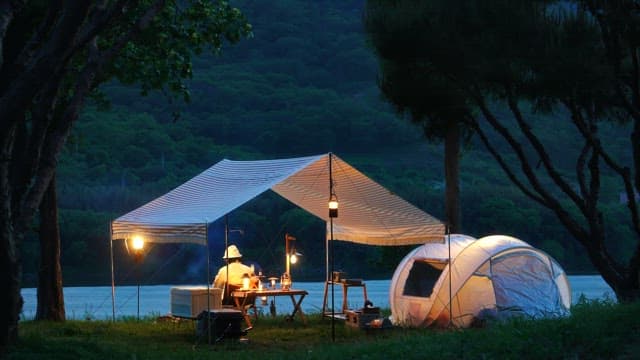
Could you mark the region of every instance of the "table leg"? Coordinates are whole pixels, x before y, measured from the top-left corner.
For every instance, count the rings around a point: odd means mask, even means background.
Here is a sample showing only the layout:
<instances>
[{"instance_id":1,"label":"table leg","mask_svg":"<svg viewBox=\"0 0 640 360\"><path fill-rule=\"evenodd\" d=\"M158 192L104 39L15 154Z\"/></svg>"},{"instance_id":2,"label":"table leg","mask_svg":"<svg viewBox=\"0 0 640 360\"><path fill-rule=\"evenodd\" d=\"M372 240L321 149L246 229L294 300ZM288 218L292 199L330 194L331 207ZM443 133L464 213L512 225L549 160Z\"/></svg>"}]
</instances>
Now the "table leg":
<instances>
[{"instance_id":1,"label":"table leg","mask_svg":"<svg viewBox=\"0 0 640 360\"><path fill-rule=\"evenodd\" d=\"M342 313L344 314L348 307L347 303L348 293L348 285L344 283L342 283L343 297L342 309Z\"/></svg>"},{"instance_id":2,"label":"table leg","mask_svg":"<svg viewBox=\"0 0 640 360\"><path fill-rule=\"evenodd\" d=\"M304 324L306 324L306 318L303 311L301 307L301 304L305 296L304 294L300 296L297 302L296 302L294 294L290 296L293 306L293 311L290 316L290 317L292 321L296 313L299 313L301 318L302 318Z\"/></svg>"},{"instance_id":3,"label":"table leg","mask_svg":"<svg viewBox=\"0 0 640 360\"><path fill-rule=\"evenodd\" d=\"M363 283L362 285L364 294L364 300L365 302L369 299L368 298L366 287L366 284Z\"/></svg>"},{"instance_id":4,"label":"table leg","mask_svg":"<svg viewBox=\"0 0 640 360\"><path fill-rule=\"evenodd\" d=\"M322 315L325 316L327 312L327 304L328 286L328 281L325 281L324 289L323 304L322 311Z\"/></svg>"}]
</instances>

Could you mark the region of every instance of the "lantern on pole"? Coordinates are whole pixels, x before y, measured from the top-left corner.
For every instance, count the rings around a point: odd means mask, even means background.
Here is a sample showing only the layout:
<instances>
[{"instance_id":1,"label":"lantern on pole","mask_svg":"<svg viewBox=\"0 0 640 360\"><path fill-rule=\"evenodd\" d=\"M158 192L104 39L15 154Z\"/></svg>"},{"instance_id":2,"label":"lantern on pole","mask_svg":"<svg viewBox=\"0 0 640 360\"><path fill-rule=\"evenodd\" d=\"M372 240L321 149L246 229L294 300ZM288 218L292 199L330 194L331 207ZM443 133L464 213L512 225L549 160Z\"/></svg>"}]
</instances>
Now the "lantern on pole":
<instances>
[{"instance_id":1,"label":"lantern on pole","mask_svg":"<svg viewBox=\"0 0 640 360\"><path fill-rule=\"evenodd\" d=\"M297 238L287 233L285 235L285 273L282 279L287 279L289 283L285 285L291 286L291 274L290 270L291 264L296 264L298 260L298 256L299 257L303 255L297 252L295 244L296 239Z\"/></svg>"},{"instance_id":2,"label":"lantern on pole","mask_svg":"<svg viewBox=\"0 0 640 360\"><path fill-rule=\"evenodd\" d=\"M139 268L142 262L144 255L144 248L145 242L143 237L139 235L135 235L130 241L130 246L133 251L133 255L137 270L137 318L139 321L140 315L140 273Z\"/></svg>"}]
</instances>

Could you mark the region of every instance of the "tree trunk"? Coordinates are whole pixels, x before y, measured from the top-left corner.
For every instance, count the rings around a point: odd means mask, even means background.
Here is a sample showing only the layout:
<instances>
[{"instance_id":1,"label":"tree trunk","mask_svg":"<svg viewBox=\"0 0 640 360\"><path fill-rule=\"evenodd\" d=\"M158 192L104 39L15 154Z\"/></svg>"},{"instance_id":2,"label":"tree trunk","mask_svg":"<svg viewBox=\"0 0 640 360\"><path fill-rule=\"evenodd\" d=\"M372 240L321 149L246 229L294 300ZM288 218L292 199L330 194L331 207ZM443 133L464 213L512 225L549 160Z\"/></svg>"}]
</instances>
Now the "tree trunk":
<instances>
[{"instance_id":1,"label":"tree trunk","mask_svg":"<svg viewBox=\"0 0 640 360\"><path fill-rule=\"evenodd\" d=\"M637 277L636 277L635 281L631 279L623 284L620 285L616 284L614 290L617 300L622 303L627 303L636 302L640 300L640 288Z\"/></svg>"},{"instance_id":2,"label":"tree trunk","mask_svg":"<svg viewBox=\"0 0 640 360\"><path fill-rule=\"evenodd\" d=\"M19 257L19 235L15 230L13 222L11 202L11 189L9 184L8 167L8 162L4 161L0 163L0 287L0 292L3 296L3 304L0 308L0 359L6 352L7 346L15 342L18 336L18 322L23 302L20 291L21 263ZM0 153L0 157L9 158L8 146L4 145Z\"/></svg>"},{"instance_id":3,"label":"tree trunk","mask_svg":"<svg viewBox=\"0 0 640 360\"><path fill-rule=\"evenodd\" d=\"M40 320L65 321L65 313L62 280L62 274L60 262L60 235L58 221L58 214L56 188L56 175L54 174L44 195L40 207L40 230L39 234L40 240L40 263L37 294L37 305L36 320Z\"/></svg>"},{"instance_id":4,"label":"tree trunk","mask_svg":"<svg viewBox=\"0 0 640 360\"><path fill-rule=\"evenodd\" d=\"M450 121L447 125L447 132L445 138L444 148L445 154L444 164L445 176L445 216L451 233L459 233L461 230L461 220L459 196L459 164L460 142L460 128L457 121Z\"/></svg>"},{"instance_id":5,"label":"tree trunk","mask_svg":"<svg viewBox=\"0 0 640 360\"><path fill-rule=\"evenodd\" d=\"M3 275L0 281L0 291L6 294L4 297L6 302L0 309L0 357L5 353L7 345L14 343L18 337L18 323L19 315L22 311L22 297L20 294L20 284L21 268L14 251L10 250L5 246L7 242L2 240L2 247L0 257L1 270Z\"/></svg>"},{"instance_id":6,"label":"tree trunk","mask_svg":"<svg viewBox=\"0 0 640 360\"><path fill-rule=\"evenodd\" d=\"M18 260L17 250L15 246L15 240L13 232L4 230L0 236L1 245L0 254L0 270L2 274L0 277L0 292L7 294L3 296L6 301L0 309L0 358L6 353L7 345L15 343L18 336L18 326L19 314L21 313L23 302L20 291L21 286L20 282L21 266ZM3 215L1 227L8 230L11 226L4 226L5 219Z\"/></svg>"}]
</instances>

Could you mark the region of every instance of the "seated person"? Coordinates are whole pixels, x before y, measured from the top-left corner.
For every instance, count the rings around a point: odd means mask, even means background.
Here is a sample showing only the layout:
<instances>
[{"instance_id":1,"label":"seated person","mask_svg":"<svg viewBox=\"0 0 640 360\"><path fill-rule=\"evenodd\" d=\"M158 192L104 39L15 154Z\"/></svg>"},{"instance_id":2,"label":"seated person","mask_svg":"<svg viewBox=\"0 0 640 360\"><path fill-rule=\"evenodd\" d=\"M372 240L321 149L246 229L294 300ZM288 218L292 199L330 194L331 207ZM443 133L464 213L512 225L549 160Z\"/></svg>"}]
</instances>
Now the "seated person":
<instances>
[{"instance_id":1,"label":"seated person","mask_svg":"<svg viewBox=\"0 0 640 360\"><path fill-rule=\"evenodd\" d=\"M251 267L244 265L241 261L243 256L235 245L230 245L225 252L223 259L228 260L228 265L221 267L214 279L213 287L223 289L222 302L226 305L233 305L233 300L229 294L233 291L242 288L243 284L243 278L245 274L249 276L251 280L250 288L257 288L257 277L255 277L253 266ZM228 289L225 285L228 280ZM227 267L229 270L227 273Z\"/></svg>"}]
</instances>

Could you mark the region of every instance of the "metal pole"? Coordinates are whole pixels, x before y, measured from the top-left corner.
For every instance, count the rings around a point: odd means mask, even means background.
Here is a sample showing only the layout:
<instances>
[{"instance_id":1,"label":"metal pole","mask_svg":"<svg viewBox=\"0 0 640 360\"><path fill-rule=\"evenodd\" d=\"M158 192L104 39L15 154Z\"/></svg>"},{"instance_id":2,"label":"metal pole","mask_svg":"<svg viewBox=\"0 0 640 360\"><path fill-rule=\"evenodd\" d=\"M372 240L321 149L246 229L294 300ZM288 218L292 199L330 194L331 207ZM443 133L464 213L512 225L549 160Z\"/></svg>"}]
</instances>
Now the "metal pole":
<instances>
[{"instance_id":1,"label":"metal pole","mask_svg":"<svg viewBox=\"0 0 640 360\"><path fill-rule=\"evenodd\" d=\"M448 252L448 256L449 278L449 322L448 326L449 328L453 324L452 319L452 280L451 276L452 274L451 265L452 267L451 258L451 245L450 228L447 224L447 232Z\"/></svg>"},{"instance_id":2,"label":"metal pole","mask_svg":"<svg viewBox=\"0 0 640 360\"><path fill-rule=\"evenodd\" d=\"M325 235L325 253L326 257L325 262L326 266L326 281L328 281L332 278L330 278L329 267L329 240Z\"/></svg>"},{"instance_id":3,"label":"metal pole","mask_svg":"<svg viewBox=\"0 0 640 360\"><path fill-rule=\"evenodd\" d=\"M332 278L331 285L331 292L332 314L331 320L332 328L332 341L335 341L335 305L334 286L334 282ZM334 244L333 237L333 219L334 218L330 217L330 227L331 249L331 274L334 270L334 247L333 242Z\"/></svg>"},{"instance_id":4,"label":"metal pole","mask_svg":"<svg viewBox=\"0 0 640 360\"><path fill-rule=\"evenodd\" d=\"M137 291L137 319L139 322L140 318L140 268L139 270L140 264L138 264L137 267L138 267L137 276L138 280Z\"/></svg>"},{"instance_id":5,"label":"metal pole","mask_svg":"<svg viewBox=\"0 0 640 360\"><path fill-rule=\"evenodd\" d=\"M207 287L207 318L205 323L207 324L208 344L211 344L211 334L210 313L211 309L210 300L211 293L210 286L210 250L208 236L208 223L205 222L205 237L206 245L207 267L207 277L206 281Z\"/></svg>"},{"instance_id":6,"label":"metal pole","mask_svg":"<svg viewBox=\"0 0 640 360\"><path fill-rule=\"evenodd\" d=\"M115 292L114 269L114 264L113 241L113 222L110 222L110 240L109 238L110 246L111 268L111 284L112 290L111 288L112 302L112 321L115 322Z\"/></svg>"},{"instance_id":7,"label":"metal pole","mask_svg":"<svg viewBox=\"0 0 640 360\"><path fill-rule=\"evenodd\" d=\"M228 215L225 215L225 228L224 232L225 232L224 236L225 242L225 250L226 258L225 256L226 272L226 278L225 283L224 296L230 296L230 294L228 294L229 290L228 280L229 278L229 273L228 242L228 235L229 231L228 226ZM225 299L226 302L229 299Z\"/></svg>"},{"instance_id":8,"label":"metal pole","mask_svg":"<svg viewBox=\"0 0 640 360\"><path fill-rule=\"evenodd\" d=\"M285 233L285 261L286 267L285 271L290 282L291 284L292 280L292 279L290 271L291 267L291 258L293 253L295 253L295 245L293 248L289 242L297 240L296 239L296 238L291 235L287 233Z\"/></svg>"},{"instance_id":9,"label":"metal pole","mask_svg":"<svg viewBox=\"0 0 640 360\"><path fill-rule=\"evenodd\" d=\"M142 275L141 267L142 265L142 255L143 257L142 249L134 249L134 253L135 271L137 282L137 320L140 321L140 286Z\"/></svg>"},{"instance_id":10,"label":"metal pole","mask_svg":"<svg viewBox=\"0 0 640 360\"><path fill-rule=\"evenodd\" d=\"M335 297L334 282L332 278L331 285L331 292L332 314L331 318L332 334L332 341L336 342L335 341ZM334 268L334 260L335 256L334 252L333 225L333 218L330 214L330 237L331 245L330 243L331 251L331 274L333 274ZM334 193L333 189L332 166L332 153L329 153L329 176L330 198Z\"/></svg>"}]
</instances>

